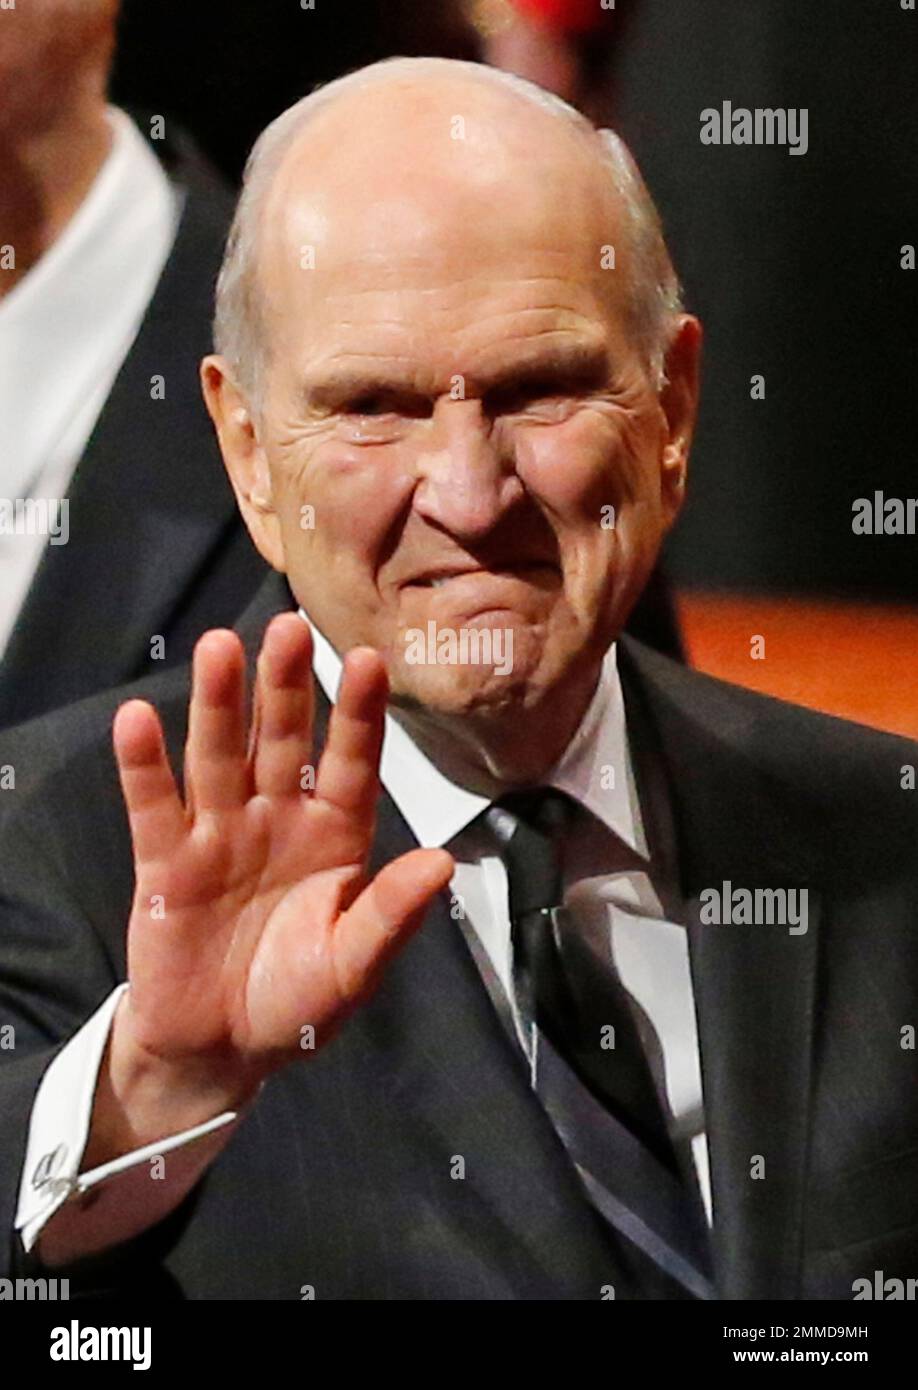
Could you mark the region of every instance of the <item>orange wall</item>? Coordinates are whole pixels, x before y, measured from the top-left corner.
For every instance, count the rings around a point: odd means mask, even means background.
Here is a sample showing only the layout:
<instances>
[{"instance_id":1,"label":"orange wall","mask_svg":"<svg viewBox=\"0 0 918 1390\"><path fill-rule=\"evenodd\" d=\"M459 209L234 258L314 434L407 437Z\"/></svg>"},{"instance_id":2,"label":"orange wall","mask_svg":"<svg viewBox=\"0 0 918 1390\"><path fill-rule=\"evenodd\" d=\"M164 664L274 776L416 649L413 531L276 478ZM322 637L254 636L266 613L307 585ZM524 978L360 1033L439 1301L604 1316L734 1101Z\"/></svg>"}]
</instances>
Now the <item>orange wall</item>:
<instances>
[{"instance_id":1,"label":"orange wall","mask_svg":"<svg viewBox=\"0 0 918 1390\"><path fill-rule=\"evenodd\" d=\"M682 592L677 595L677 606L690 663L700 669L735 683L816 709L918 739L918 608L783 598ZM764 660L751 659L751 639L760 634L764 639Z\"/></svg>"}]
</instances>

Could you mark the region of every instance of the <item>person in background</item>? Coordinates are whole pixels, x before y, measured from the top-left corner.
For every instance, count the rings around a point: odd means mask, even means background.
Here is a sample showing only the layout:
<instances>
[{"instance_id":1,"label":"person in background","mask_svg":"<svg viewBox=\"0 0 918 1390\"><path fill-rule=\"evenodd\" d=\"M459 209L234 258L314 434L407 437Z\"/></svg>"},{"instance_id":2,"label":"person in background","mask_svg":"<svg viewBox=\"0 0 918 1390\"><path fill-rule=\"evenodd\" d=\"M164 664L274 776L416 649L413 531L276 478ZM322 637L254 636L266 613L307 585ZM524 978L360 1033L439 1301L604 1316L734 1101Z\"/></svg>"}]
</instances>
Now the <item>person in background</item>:
<instances>
[{"instance_id":1,"label":"person in background","mask_svg":"<svg viewBox=\"0 0 918 1390\"><path fill-rule=\"evenodd\" d=\"M597 99L596 84L602 79L612 43L623 27L624 15L612 5L604 7L596 0L464 0L469 21L480 36L483 57L486 62L537 83L594 117Z\"/></svg>"},{"instance_id":2,"label":"person in background","mask_svg":"<svg viewBox=\"0 0 918 1390\"><path fill-rule=\"evenodd\" d=\"M209 345L213 284L232 207L232 195L168 121L154 114L144 128L106 100L106 88L115 40L118 0L36 0L0 13L0 646L0 725L10 725L154 669L185 660L200 626L233 621L257 585L264 568L241 525L197 390L197 361Z\"/></svg>"}]
</instances>

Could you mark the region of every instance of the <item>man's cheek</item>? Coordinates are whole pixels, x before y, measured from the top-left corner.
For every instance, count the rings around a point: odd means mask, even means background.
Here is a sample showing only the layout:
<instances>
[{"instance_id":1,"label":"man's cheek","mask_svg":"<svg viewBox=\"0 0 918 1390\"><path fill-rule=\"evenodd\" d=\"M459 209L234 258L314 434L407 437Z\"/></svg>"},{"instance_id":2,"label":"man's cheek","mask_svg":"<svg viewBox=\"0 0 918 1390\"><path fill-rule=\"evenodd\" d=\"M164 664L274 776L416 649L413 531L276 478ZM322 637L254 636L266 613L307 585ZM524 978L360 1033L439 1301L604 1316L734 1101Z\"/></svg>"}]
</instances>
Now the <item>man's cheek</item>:
<instances>
[{"instance_id":1,"label":"man's cheek","mask_svg":"<svg viewBox=\"0 0 918 1390\"><path fill-rule=\"evenodd\" d=\"M582 444L602 474L606 485L625 495L637 496L646 491L650 474L659 471L662 442L658 413L649 408L627 409L606 403L585 407L578 420L583 434Z\"/></svg>"},{"instance_id":2,"label":"man's cheek","mask_svg":"<svg viewBox=\"0 0 918 1390\"><path fill-rule=\"evenodd\" d=\"M635 472L621 420L584 409L562 425L530 430L520 444L517 455L520 474L526 486L542 501L546 508L563 518L601 523L631 490L629 483Z\"/></svg>"},{"instance_id":3,"label":"man's cheek","mask_svg":"<svg viewBox=\"0 0 918 1390\"><path fill-rule=\"evenodd\" d=\"M298 491L305 500L310 500L330 535L353 536L358 530L362 533L387 528L407 504L413 483L410 463L395 451L372 447L362 450L331 444L317 450L308 467L300 474Z\"/></svg>"},{"instance_id":4,"label":"man's cheek","mask_svg":"<svg viewBox=\"0 0 918 1390\"><path fill-rule=\"evenodd\" d=\"M279 494L275 490L275 521L289 565L296 565L315 545L317 533L317 510L314 502L305 500L296 494Z\"/></svg>"},{"instance_id":5,"label":"man's cheek","mask_svg":"<svg viewBox=\"0 0 918 1390\"><path fill-rule=\"evenodd\" d=\"M616 495L616 502L603 501L596 507L587 508L575 522L559 528L565 592L571 607L582 615L597 614L611 603L615 594L632 587L636 577L646 572L648 554L654 554L661 527L650 499Z\"/></svg>"},{"instance_id":6,"label":"man's cheek","mask_svg":"<svg viewBox=\"0 0 918 1390\"><path fill-rule=\"evenodd\" d=\"M341 534L342 525L348 515L353 516L353 508L349 507L340 491L328 486L330 479L311 468L303 467L286 475L279 487L275 486L275 500L283 532L289 543L300 549L309 549L328 541Z\"/></svg>"}]
</instances>

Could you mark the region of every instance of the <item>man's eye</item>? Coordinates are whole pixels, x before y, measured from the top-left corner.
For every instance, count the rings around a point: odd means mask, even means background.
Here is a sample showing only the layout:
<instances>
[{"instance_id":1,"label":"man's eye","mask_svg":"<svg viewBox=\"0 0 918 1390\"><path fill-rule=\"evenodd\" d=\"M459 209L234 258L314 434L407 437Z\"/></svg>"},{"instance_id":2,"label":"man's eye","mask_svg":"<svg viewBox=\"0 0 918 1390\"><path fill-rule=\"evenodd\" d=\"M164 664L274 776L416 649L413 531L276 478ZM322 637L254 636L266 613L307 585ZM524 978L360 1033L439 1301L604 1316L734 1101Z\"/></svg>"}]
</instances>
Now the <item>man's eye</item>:
<instances>
[{"instance_id":1,"label":"man's eye","mask_svg":"<svg viewBox=\"0 0 918 1390\"><path fill-rule=\"evenodd\" d=\"M571 398L558 395L546 395L535 398L529 397L502 413L550 422L565 418L574 407L575 403Z\"/></svg>"},{"instance_id":2,"label":"man's eye","mask_svg":"<svg viewBox=\"0 0 918 1390\"><path fill-rule=\"evenodd\" d=\"M344 413L351 415L366 415L371 416L389 413L393 410L393 402L379 394L359 397L347 405Z\"/></svg>"},{"instance_id":3,"label":"man's eye","mask_svg":"<svg viewBox=\"0 0 918 1390\"><path fill-rule=\"evenodd\" d=\"M531 383L525 387L507 388L495 393L488 402L490 411L494 415L516 414L536 411L542 413L558 409L567 399L554 383Z\"/></svg>"},{"instance_id":4,"label":"man's eye","mask_svg":"<svg viewBox=\"0 0 918 1390\"><path fill-rule=\"evenodd\" d=\"M403 433L406 425L404 414L395 402L381 396L366 396L350 402L341 410L338 420L338 427L343 437L354 443L386 443L394 441Z\"/></svg>"}]
</instances>

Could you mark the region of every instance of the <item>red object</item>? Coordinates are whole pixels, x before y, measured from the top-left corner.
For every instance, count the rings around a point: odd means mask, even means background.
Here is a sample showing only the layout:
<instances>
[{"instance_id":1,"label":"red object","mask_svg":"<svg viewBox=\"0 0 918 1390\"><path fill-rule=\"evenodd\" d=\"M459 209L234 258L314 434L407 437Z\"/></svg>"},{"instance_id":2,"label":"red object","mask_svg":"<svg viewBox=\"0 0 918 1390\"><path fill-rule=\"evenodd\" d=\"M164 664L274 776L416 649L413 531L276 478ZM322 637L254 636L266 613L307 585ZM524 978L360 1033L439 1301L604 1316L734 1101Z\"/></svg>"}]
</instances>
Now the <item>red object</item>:
<instances>
[{"instance_id":1,"label":"red object","mask_svg":"<svg viewBox=\"0 0 918 1390\"><path fill-rule=\"evenodd\" d=\"M600 0L512 0L514 8L527 19L570 33L585 33L600 27L615 13L613 8L603 8Z\"/></svg>"},{"instance_id":2,"label":"red object","mask_svg":"<svg viewBox=\"0 0 918 1390\"><path fill-rule=\"evenodd\" d=\"M758 691L910 738L918 740L918 655L918 606L809 598L691 592L677 594L677 608L690 666ZM751 659L752 637L763 637L762 659Z\"/></svg>"}]
</instances>

